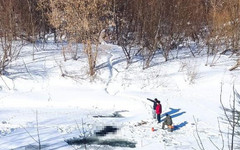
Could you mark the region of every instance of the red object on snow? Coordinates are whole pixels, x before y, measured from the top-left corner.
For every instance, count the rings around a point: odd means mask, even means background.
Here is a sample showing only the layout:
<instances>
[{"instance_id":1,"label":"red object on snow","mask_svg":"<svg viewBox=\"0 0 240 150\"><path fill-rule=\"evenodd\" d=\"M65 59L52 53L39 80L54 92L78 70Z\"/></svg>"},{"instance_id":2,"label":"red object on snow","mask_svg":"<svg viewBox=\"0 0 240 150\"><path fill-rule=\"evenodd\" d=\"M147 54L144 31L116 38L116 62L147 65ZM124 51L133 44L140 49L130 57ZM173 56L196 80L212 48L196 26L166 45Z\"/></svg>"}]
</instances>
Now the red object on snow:
<instances>
[{"instance_id":1,"label":"red object on snow","mask_svg":"<svg viewBox=\"0 0 240 150\"><path fill-rule=\"evenodd\" d=\"M154 127L152 127L152 131L154 131Z\"/></svg>"}]
</instances>

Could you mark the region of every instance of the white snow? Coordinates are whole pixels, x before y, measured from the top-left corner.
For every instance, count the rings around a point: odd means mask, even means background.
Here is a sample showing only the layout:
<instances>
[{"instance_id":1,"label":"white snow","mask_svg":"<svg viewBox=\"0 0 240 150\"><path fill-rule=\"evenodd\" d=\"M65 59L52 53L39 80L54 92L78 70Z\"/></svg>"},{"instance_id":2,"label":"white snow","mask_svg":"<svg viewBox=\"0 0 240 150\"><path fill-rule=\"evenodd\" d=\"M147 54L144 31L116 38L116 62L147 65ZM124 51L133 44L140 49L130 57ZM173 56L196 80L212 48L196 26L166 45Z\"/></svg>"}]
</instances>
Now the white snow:
<instances>
[{"instance_id":1,"label":"white snow","mask_svg":"<svg viewBox=\"0 0 240 150\"><path fill-rule=\"evenodd\" d=\"M221 83L223 86L223 93L222 97L224 105L229 106L229 100L232 94L233 83L237 91L240 91L240 83L239 68L231 72L227 70L234 64L234 57L222 55L213 67L206 65L207 56L204 54L198 55L194 59L187 50L180 52L178 59L171 59L165 63L161 54L157 54L150 68L142 70L143 63L140 58L134 59L134 63L127 67L126 61L120 47L108 44L101 45L97 64L98 66L97 75L92 79L88 75L87 60L85 55L80 48L78 53L79 59L76 61L70 59L65 62L61 54L61 47L53 43L49 43L45 45L45 49L41 49L39 44L39 51L36 50L33 61L32 50L32 45L25 46L19 58L7 68L7 74L1 77L0 82L1 89L0 94L0 150L12 149L16 150L29 149L38 149L37 139L39 134L42 148L48 150L53 149L62 150L85 149L83 145L68 145L65 140L73 138L81 137L85 134L87 136L94 136L94 133L109 125L118 127L120 129L115 133L110 133L101 139L123 139L136 142L136 148L113 147L105 146L87 145L87 149L114 149L121 150L126 149L149 150L161 149L168 150L177 149L181 150L198 149L196 126L197 124L199 134L206 149L215 149L214 145L210 142L210 138L217 146L222 147L222 142L218 125L218 117L224 117L220 101L220 95ZM161 123L157 125L157 121L152 119L152 103L146 98L158 98L161 102L163 109L163 114L168 113L173 117L173 121L177 129L172 132L161 129ZM119 118L101 117L93 117L96 116L108 116L118 111L123 117ZM61 77L60 66L67 74L72 77ZM196 75L192 83L190 83L190 71L194 72ZM227 132L229 127L221 122L221 130ZM145 120L148 123L141 125L137 124ZM152 132L151 127L155 127L156 131ZM228 143L225 134L225 138L224 142Z\"/></svg>"}]
</instances>

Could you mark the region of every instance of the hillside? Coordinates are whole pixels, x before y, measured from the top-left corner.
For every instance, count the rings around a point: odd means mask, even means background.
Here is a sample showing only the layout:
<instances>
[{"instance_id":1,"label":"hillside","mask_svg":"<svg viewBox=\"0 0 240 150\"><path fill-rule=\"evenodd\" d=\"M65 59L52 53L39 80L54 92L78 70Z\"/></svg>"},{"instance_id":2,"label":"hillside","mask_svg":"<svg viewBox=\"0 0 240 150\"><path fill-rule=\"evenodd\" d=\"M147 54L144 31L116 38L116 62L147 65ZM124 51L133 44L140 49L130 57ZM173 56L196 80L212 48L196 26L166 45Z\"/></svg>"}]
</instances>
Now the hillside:
<instances>
[{"instance_id":1,"label":"hillside","mask_svg":"<svg viewBox=\"0 0 240 150\"><path fill-rule=\"evenodd\" d=\"M119 46L107 44L101 45L97 65L97 74L91 78L88 73L88 65L86 56L79 44L78 60L71 60L71 51L67 56L68 60L64 61L61 50L61 46L50 42L43 47L37 44L38 50L32 58L32 45L25 46L16 61L10 64L0 82L1 89L0 94L0 150L12 149L17 150L39 148L39 138L42 149L72 150L77 149L97 149L101 150L122 149L153 150L161 149L168 150L177 149L182 150L199 149L197 133L199 134L202 142L206 149L214 149L211 139L217 146L222 147L222 141L218 121L219 117L221 132L228 133L228 126L224 120L224 113L220 102L221 84L222 86L222 99L225 106L229 107L234 84L236 91L240 92L240 70L228 71L235 63L236 57L229 54L222 55L213 66L206 65L207 57L203 51L194 58L188 49L181 50L176 59L177 52L173 50L169 61L165 62L161 52L157 53L150 67L143 70L142 57L135 57L132 64L128 68L123 52ZM73 138L96 137L95 133L106 126L112 126L117 128L117 132L110 133L105 136L97 137L101 140L116 139L129 141L136 144L134 148L128 147L114 147L100 144L80 145L68 145L66 141ZM161 129L162 124L152 119L151 109L152 103L146 98L158 98L161 102L163 109L162 120L167 112L172 116L175 128L173 132ZM226 150L228 141L226 134L223 134ZM151 132L153 126L157 131ZM213 56L207 59L212 60Z\"/></svg>"}]
</instances>

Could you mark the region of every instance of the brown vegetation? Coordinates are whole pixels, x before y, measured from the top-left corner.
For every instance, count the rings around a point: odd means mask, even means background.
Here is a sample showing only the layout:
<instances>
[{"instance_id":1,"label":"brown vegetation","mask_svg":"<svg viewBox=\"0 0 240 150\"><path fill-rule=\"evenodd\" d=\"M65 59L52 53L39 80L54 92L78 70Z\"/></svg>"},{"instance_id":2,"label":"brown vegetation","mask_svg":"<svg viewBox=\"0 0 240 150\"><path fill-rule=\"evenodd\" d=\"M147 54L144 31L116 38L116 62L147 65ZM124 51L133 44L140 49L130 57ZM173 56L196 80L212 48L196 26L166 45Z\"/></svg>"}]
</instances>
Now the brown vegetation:
<instances>
[{"instance_id":1,"label":"brown vegetation","mask_svg":"<svg viewBox=\"0 0 240 150\"><path fill-rule=\"evenodd\" d=\"M191 53L194 57L196 52L192 50L189 41L193 42L197 45L205 44L208 48L208 55L215 55L212 61L207 60L207 64L213 65L218 60L216 56L221 52L227 49L233 50L239 54L240 30L240 12L239 14L240 2L237 0L195 0L194 3L190 0L108 0L37 0L33 1L29 0L0 0L0 34L2 47L1 50L2 53L1 58L2 64L6 64L7 55L11 55L11 50L8 48L12 46L11 41L21 38L34 44L39 37L46 42L46 34L54 32L55 42L65 40L71 44L82 43L89 45L89 42L97 47L100 37L105 30L104 35L101 39L107 39L107 42L114 42L121 46L126 57L127 65L131 64L133 57L139 55L144 59L143 68L148 68L155 57L157 52L162 54L167 62L169 58L171 50L176 49L181 43L189 48ZM94 46L86 46L88 53L90 74L93 74L95 66L97 61L97 57L90 57L89 50L95 53L96 49L92 50ZM77 60L77 47L72 56L73 59ZM1 65L3 71L6 65Z\"/></svg>"}]
</instances>

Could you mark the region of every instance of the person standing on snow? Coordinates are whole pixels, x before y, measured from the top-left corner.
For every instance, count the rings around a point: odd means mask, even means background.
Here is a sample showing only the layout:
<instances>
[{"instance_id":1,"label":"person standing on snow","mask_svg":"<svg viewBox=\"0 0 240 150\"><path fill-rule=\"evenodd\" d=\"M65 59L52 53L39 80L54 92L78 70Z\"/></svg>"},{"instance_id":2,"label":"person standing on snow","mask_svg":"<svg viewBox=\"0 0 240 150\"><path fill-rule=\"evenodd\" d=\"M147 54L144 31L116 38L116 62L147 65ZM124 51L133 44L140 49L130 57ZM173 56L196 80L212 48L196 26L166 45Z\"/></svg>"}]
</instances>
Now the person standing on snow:
<instances>
[{"instance_id":1,"label":"person standing on snow","mask_svg":"<svg viewBox=\"0 0 240 150\"><path fill-rule=\"evenodd\" d=\"M161 102L156 98L154 100L147 98L147 100L148 100L152 102L153 102L152 112L153 118L154 119L156 119L156 110L157 102Z\"/></svg>"},{"instance_id":2,"label":"person standing on snow","mask_svg":"<svg viewBox=\"0 0 240 150\"><path fill-rule=\"evenodd\" d=\"M156 111L158 123L160 123L161 119L161 116L160 116L162 112L162 107L160 103L160 101L158 101L156 107Z\"/></svg>"}]
</instances>

